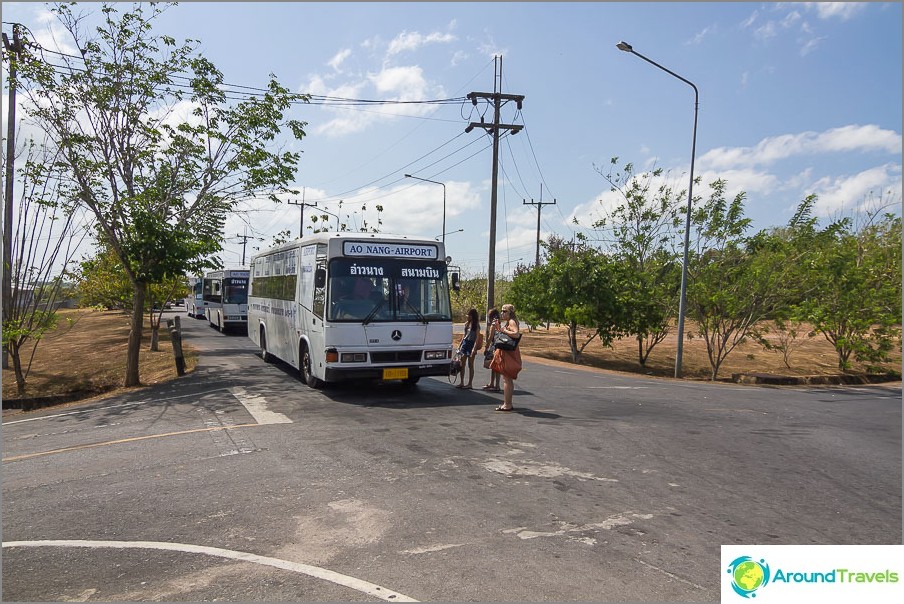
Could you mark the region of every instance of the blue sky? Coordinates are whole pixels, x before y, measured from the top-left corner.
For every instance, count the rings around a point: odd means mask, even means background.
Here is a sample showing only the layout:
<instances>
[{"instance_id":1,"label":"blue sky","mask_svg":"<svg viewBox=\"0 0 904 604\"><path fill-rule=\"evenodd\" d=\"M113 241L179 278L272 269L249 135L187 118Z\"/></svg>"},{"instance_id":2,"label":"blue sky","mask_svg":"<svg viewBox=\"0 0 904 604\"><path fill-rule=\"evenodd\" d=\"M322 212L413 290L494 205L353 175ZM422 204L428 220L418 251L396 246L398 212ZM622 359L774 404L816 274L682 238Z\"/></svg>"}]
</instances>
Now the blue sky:
<instances>
[{"instance_id":1,"label":"blue sky","mask_svg":"<svg viewBox=\"0 0 904 604\"><path fill-rule=\"evenodd\" d=\"M708 182L724 177L732 194L745 190L747 214L756 229L784 224L805 195L818 194L820 216L836 216L876 199L891 199L900 212L902 148L902 3L398 3L188 2L169 9L156 25L158 33L201 40L200 51L218 66L229 84L261 87L271 72L292 90L342 98L415 101L464 97L470 92L493 92L495 55L502 55L502 93L526 96L520 113L512 102L502 109L502 122L524 125L522 133L501 140L496 272L510 272L519 261L532 261L536 235L536 210L522 201L557 201L542 210L541 237L554 232L569 239L614 203L602 175L614 155L641 168L662 167L675 188L687 187L693 129L694 99L692 87L615 46L622 39L647 57L693 82L700 92L695 172L704 181L694 194L706 194ZM320 104L296 107L292 117L308 122L296 184L306 199L339 214L352 226L376 220L376 204L384 206L382 231L435 238L442 233L444 188L446 195L447 253L469 273L486 271L492 162L491 140L480 128L463 133L469 121L492 120L492 109L465 102L441 105L417 104L351 108ZM239 234L252 236L246 256L285 229L298 234L299 207L252 200L226 224L225 264L237 267L243 254ZM3 3L3 22L24 22L43 45L53 47L43 4ZM405 178L404 173L444 183L445 187Z\"/></svg>"}]
</instances>

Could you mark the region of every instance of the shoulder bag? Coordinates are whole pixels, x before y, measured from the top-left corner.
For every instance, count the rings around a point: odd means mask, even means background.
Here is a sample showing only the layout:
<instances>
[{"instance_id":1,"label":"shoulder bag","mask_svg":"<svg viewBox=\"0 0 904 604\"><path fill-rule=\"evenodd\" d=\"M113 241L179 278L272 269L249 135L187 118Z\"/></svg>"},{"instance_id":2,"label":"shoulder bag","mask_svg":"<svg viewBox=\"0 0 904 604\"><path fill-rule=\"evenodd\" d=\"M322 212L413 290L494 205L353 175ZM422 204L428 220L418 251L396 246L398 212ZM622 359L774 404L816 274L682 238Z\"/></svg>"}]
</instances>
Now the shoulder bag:
<instances>
[{"instance_id":1,"label":"shoulder bag","mask_svg":"<svg viewBox=\"0 0 904 604\"><path fill-rule=\"evenodd\" d=\"M502 331L499 331L494 335L493 342L494 347L499 350L515 350L520 342L521 335L520 333L515 336L510 335Z\"/></svg>"}]
</instances>

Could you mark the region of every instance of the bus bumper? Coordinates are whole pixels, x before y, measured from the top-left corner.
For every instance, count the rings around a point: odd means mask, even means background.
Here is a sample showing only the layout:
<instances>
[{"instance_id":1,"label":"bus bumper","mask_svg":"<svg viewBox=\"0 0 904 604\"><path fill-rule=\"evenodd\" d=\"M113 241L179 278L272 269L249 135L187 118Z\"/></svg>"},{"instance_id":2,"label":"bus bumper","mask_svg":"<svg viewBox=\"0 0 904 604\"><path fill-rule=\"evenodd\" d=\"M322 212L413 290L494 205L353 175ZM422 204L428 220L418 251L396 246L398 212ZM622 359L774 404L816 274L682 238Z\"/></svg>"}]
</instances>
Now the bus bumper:
<instances>
[{"instance_id":1,"label":"bus bumper","mask_svg":"<svg viewBox=\"0 0 904 604\"><path fill-rule=\"evenodd\" d=\"M326 367L325 372L325 382L337 382L345 380L383 380L383 369L396 369L407 368L400 366L387 366L385 367ZM415 378L431 376L448 376L451 363L408 366L408 378Z\"/></svg>"}]
</instances>

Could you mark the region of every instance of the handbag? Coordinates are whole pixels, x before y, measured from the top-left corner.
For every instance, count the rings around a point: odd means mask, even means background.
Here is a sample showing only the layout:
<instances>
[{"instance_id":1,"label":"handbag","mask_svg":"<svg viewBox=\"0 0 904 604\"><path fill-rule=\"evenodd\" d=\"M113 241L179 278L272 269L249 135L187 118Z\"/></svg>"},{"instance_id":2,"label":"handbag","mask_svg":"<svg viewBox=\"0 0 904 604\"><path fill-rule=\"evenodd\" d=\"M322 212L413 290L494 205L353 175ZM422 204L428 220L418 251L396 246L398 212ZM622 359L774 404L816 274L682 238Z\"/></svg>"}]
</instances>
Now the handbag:
<instances>
[{"instance_id":1,"label":"handbag","mask_svg":"<svg viewBox=\"0 0 904 604\"><path fill-rule=\"evenodd\" d=\"M483 365L485 369L491 369L491 363L494 357L494 353L495 349L493 345L491 344L489 345L484 353L484 358Z\"/></svg>"},{"instance_id":2,"label":"handbag","mask_svg":"<svg viewBox=\"0 0 904 604\"><path fill-rule=\"evenodd\" d=\"M477 336L477 340L475 346L475 350L478 350L483 347L484 338L483 333L479 332L478 332Z\"/></svg>"},{"instance_id":3,"label":"handbag","mask_svg":"<svg viewBox=\"0 0 904 604\"><path fill-rule=\"evenodd\" d=\"M511 351L516 349L520 341L521 334L517 334L517 337L512 336L504 332L500 331L494 335L493 343L496 349L501 350L507 350Z\"/></svg>"},{"instance_id":4,"label":"handbag","mask_svg":"<svg viewBox=\"0 0 904 604\"><path fill-rule=\"evenodd\" d=\"M516 355L511 354L509 351L498 349L494 354L493 359L490 365L490 369L512 379L516 379L522 368L522 364Z\"/></svg>"}]
</instances>

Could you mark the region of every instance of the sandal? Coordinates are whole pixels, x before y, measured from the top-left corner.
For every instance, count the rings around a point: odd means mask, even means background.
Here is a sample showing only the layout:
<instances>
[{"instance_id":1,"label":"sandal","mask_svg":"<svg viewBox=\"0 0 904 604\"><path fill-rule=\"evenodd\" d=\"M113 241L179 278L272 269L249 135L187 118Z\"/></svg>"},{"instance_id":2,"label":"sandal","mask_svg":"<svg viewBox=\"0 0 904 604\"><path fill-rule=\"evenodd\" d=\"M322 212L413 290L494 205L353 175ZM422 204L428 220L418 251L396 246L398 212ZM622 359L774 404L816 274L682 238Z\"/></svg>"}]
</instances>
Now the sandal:
<instances>
[{"instance_id":1,"label":"sandal","mask_svg":"<svg viewBox=\"0 0 904 604\"><path fill-rule=\"evenodd\" d=\"M492 385L488 384L482 387L483 390L494 390L494 388Z\"/></svg>"},{"instance_id":2,"label":"sandal","mask_svg":"<svg viewBox=\"0 0 904 604\"><path fill-rule=\"evenodd\" d=\"M495 411L500 412L509 412L513 411L513 407L506 408L502 406L500 406L495 408Z\"/></svg>"}]
</instances>

